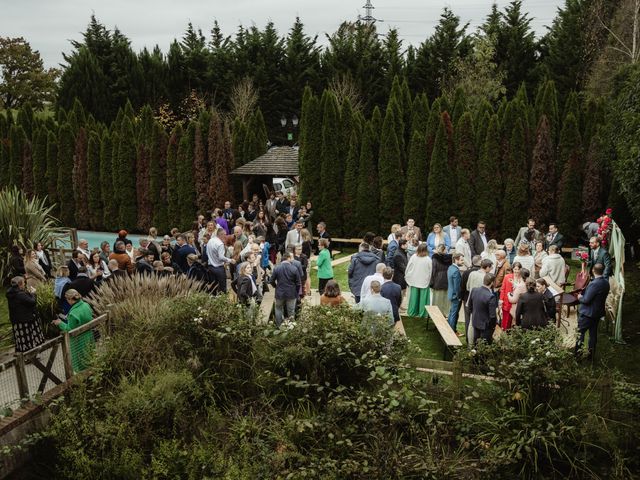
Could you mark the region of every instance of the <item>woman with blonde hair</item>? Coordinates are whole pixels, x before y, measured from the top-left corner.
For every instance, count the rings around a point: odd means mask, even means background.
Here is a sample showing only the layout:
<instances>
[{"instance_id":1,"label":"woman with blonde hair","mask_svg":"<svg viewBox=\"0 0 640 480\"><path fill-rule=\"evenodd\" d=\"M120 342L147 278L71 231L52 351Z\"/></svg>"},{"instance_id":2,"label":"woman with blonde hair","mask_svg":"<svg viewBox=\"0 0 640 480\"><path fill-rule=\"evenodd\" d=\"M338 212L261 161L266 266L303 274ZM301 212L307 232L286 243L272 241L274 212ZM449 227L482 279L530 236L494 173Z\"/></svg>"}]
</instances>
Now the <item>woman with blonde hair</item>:
<instances>
[{"instance_id":1,"label":"woman with blonde hair","mask_svg":"<svg viewBox=\"0 0 640 480\"><path fill-rule=\"evenodd\" d=\"M439 223L435 223L433 227L433 231L429 235L427 239L427 245L430 257L433 257L434 252L436 251L436 247L440 245L445 245L445 253L449 251L451 247L450 243L450 239L448 235L443 231L442 227Z\"/></svg>"},{"instance_id":2,"label":"woman with blonde hair","mask_svg":"<svg viewBox=\"0 0 640 480\"><path fill-rule=\"evenodd\" d=\"M489 240L485 249L481 254L481 258L490 260L492 263L492 267L489 273L495 274L496 270L497 262L496 253L498 250L498 246L497 241L492 239L493 240Z\"/></svg>"},{"instance_id":3,"label":"woman with blonde hair","mask_svg":"<svg viewBox=\"0 0 640 480\"><path fill-rule=\"evenodd\" d=\"M518 248L518 252L514 259L514 263L519 262L523 268L527 269L529 272L533 272L535 262L534 258L531 254L530 248L528 242L521 242Z\"/></svg>"},{"instance_id":4,"label":"woman with blonde hair","mask_svg":"<svg viewBox=\"0 0 640 480\"><path fill-rule=\"evenodd\" d=\"M59 319L54 320L52 323L58 326L61 331L68 332L90 322L93 318L93 314L90 306L82 298L79 292L74 289L70 289L65 292L65 297L67 301L71 306L66 318L66 323ZM79 372L86 369L89 365L94 344L94 337L92 329L81 334L71 338L71 351L73 370Z\"/></svg>"},{"instance_id":5,"label":"woman with blonde hair","mask_svg":"<svg viewBox=\"0 0 640 480\"><path fill-rule=\"evenodd\" d=\"M42 283L46 281L46 273L39 263L38 257L36 251L30 248L26 253L24 260L25 276L27 287L31 287L35 288Z\"/></svg>"},{"instance_id":6,"label":"woman with blonde hair","mask_svg":"<svg viewBox=\"0 0 640 480\"><path fill-rule=\"evenodd\" d=\"M429 292L429 285L431 280L432 270L432 261L428 254L428 249L426 244L420 244L417 249L416 254L409 259L405 272L405 280L410 290L407 312L407 316L418 317L426 317L427 315L425 306L429 304L430 297Z\"/></svg>"},{"instance_id":7,"label":"woman with blonde hair","mask_svg":"<svg viewBox=\"0 0 640 480\"><path fill-rule=\"evenodd\" d=\"M396 238L394 234L402 228L400 224L393 224L391 228L391 233L389 234L387 239L388 243L392 242Z\"/></svg>"}]
</instances>

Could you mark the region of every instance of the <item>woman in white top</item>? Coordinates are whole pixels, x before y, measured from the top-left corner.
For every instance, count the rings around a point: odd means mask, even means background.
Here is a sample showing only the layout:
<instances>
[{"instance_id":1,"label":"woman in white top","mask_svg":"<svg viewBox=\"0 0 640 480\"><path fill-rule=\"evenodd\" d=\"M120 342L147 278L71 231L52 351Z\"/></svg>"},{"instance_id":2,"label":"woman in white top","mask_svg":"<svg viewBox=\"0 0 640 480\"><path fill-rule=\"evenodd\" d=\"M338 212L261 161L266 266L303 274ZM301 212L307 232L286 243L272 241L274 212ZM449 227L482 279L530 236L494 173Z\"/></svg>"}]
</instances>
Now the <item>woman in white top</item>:
<instances>
[{"instance_id":1,"label":"woman in white top","mask_svg":"<svg viewBox=\"0 0 640 480\"><path fill-rule=\"evenodd\" d=\"M531 255L528 243L522 241L518 247L518 252L514 259L514 263L519 262L523 268L527 269L529 272L533 272L534 266L535 261L533 256Z\"/></svg>"},{"instance_id":2,"label":"woman in white top","mask_svg":"<svg viewBox=\"0 0 640 480\"><path fill-rule=\"evenodd\" d=\"M389 234L387 239L388 243L391 243L394 239L395 241L395 233L399 230L401 229L401 225L397 224L393 224L391 228L391 233Z\"/></svg>"},{"instance_id":3,"label":"woman in white top","mask_svg":"<svg viewBox=\"0 0 640 480\"><path fill-rule=\"evenodd\" d=\"M407 316L427 318L427 314L425 306L429 304L429 287L432 271L432 261L428 254L427 244L420 244L417 249L416 254L411 257L408 262L405 273L405 280L410 289Z\"/></svg>"},{"instance_id":4,"label":"woman in white top","mask_svg":"<svg viewBox=\"0 0 640 480\"><path fill-rule=\"evenodd\" d=\"M87 270L87 275L97 283L99 283L103 280L109 277L111 273L106 263L100 258L100 254L98 251L94 251L91 255L88 261L86 266Z\"/></svg>"},{"instance_id":5,"label":"woman in white top","mask_svg":"<svg viewBox=\"0 0 640 480\"><path fill-rule=\"evenodd\" d=\"M496 270L497 263L497 259L495 253L498 249L497 241L492 239L493 240L489 240L485 249L481 254L481 258L484 260L485 259L492 261L492 267L489 273L495 274Z\"/></svg>"}]
</instances>

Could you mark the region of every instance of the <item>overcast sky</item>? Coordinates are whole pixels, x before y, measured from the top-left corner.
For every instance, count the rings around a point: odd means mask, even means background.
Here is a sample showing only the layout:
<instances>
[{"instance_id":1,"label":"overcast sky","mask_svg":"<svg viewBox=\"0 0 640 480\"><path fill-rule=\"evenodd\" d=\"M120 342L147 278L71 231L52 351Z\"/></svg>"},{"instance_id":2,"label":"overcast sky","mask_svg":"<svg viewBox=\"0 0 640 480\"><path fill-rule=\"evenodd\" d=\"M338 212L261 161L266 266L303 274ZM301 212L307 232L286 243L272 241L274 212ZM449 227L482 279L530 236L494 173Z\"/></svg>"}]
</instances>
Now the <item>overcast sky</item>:
<instances>
[{"instance_id":1,"label":"overcast sky","mask_svg":"<svg viewBox=\"0 0 640 480\"><path fill-rule=\"evenodd\" d=\"M273 21L280 34L286 33L296 16L300 16L308 34L318 35L320 43L324 43L325 33L332 33L343 20L355 20L359 14L364 14L362 7L367 0L179 0L0 0L0 36L23 36L40 52L47 66L55 66L62 61L62 53L71 51L69 39L80 39L92 13L111 30L115 25L131 39L133 47L138 50L145 46L152 47L157 43L165 53L171 41L183 33L189 20L207 35L215 18L226 34L233 34L239 24L262 27L269 21ZM405 43L418 44L431 34L443 7L448 6L475 30L490 11L491 2L487 0L459 0L453 1L431 0L372 0L375 16L382 20L377 26L382 33L392 27L397 27ZM538 35L543 34L551 23L562 0L523 0L523 7L533 19L532 26ZM510 2L503 0L496 1L501 8Z\"/></svg>"}]
</instances>

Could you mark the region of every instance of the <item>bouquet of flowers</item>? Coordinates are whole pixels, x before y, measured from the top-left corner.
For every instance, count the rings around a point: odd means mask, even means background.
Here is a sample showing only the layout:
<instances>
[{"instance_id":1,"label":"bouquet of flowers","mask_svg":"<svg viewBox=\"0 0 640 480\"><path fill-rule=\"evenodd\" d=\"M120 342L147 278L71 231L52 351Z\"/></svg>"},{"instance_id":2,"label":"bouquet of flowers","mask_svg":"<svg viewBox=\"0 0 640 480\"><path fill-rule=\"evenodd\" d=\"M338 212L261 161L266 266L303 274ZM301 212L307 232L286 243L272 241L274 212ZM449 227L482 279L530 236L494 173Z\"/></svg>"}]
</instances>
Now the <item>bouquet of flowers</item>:
<instances>
[{"instance_id":1,"label":"bouquet of flowers","mask_svg":"<svg viewBox=\"0 0 640 480\"><path fill-rule=\"evenodd\" d=\"M598 237L601 241L601 245L606 248L608 246L609 238L612 226L612 208L607 208L604 215L600 216L597 220L599 227L597 233Z\"/></svg>"},{"instance_id":2,"label":"bouquet of flowers","mask_svg":"<svg viewBox=\"0 0 640 480\"><path fill-rule=\"evenodd\" d=\"M576 254L577 257L583 264L587 262L588 258L588 252L584 251L578 251Z\"/></svg>"}]
</instances>

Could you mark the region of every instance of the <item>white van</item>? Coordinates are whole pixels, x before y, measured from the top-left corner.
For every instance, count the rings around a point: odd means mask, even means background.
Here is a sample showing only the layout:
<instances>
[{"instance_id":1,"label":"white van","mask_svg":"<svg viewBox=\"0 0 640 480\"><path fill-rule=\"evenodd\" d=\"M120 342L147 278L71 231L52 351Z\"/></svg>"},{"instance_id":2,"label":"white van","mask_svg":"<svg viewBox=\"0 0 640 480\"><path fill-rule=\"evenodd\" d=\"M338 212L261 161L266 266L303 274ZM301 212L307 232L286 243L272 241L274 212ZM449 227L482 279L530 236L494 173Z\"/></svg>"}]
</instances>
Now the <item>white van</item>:
<instances>
[{"instance_id":1,"label":"white van","mask_svg":"<svg viewBox=\"0 0 640 480\"><path fill-rule=\"evenodd\" d=\"M274 177L273 180L273 189L276 193L282 191L285 196L289 197L293 194L297 194L297 179L293 178L283 177Z\"/></svg>"}]
</instances>

